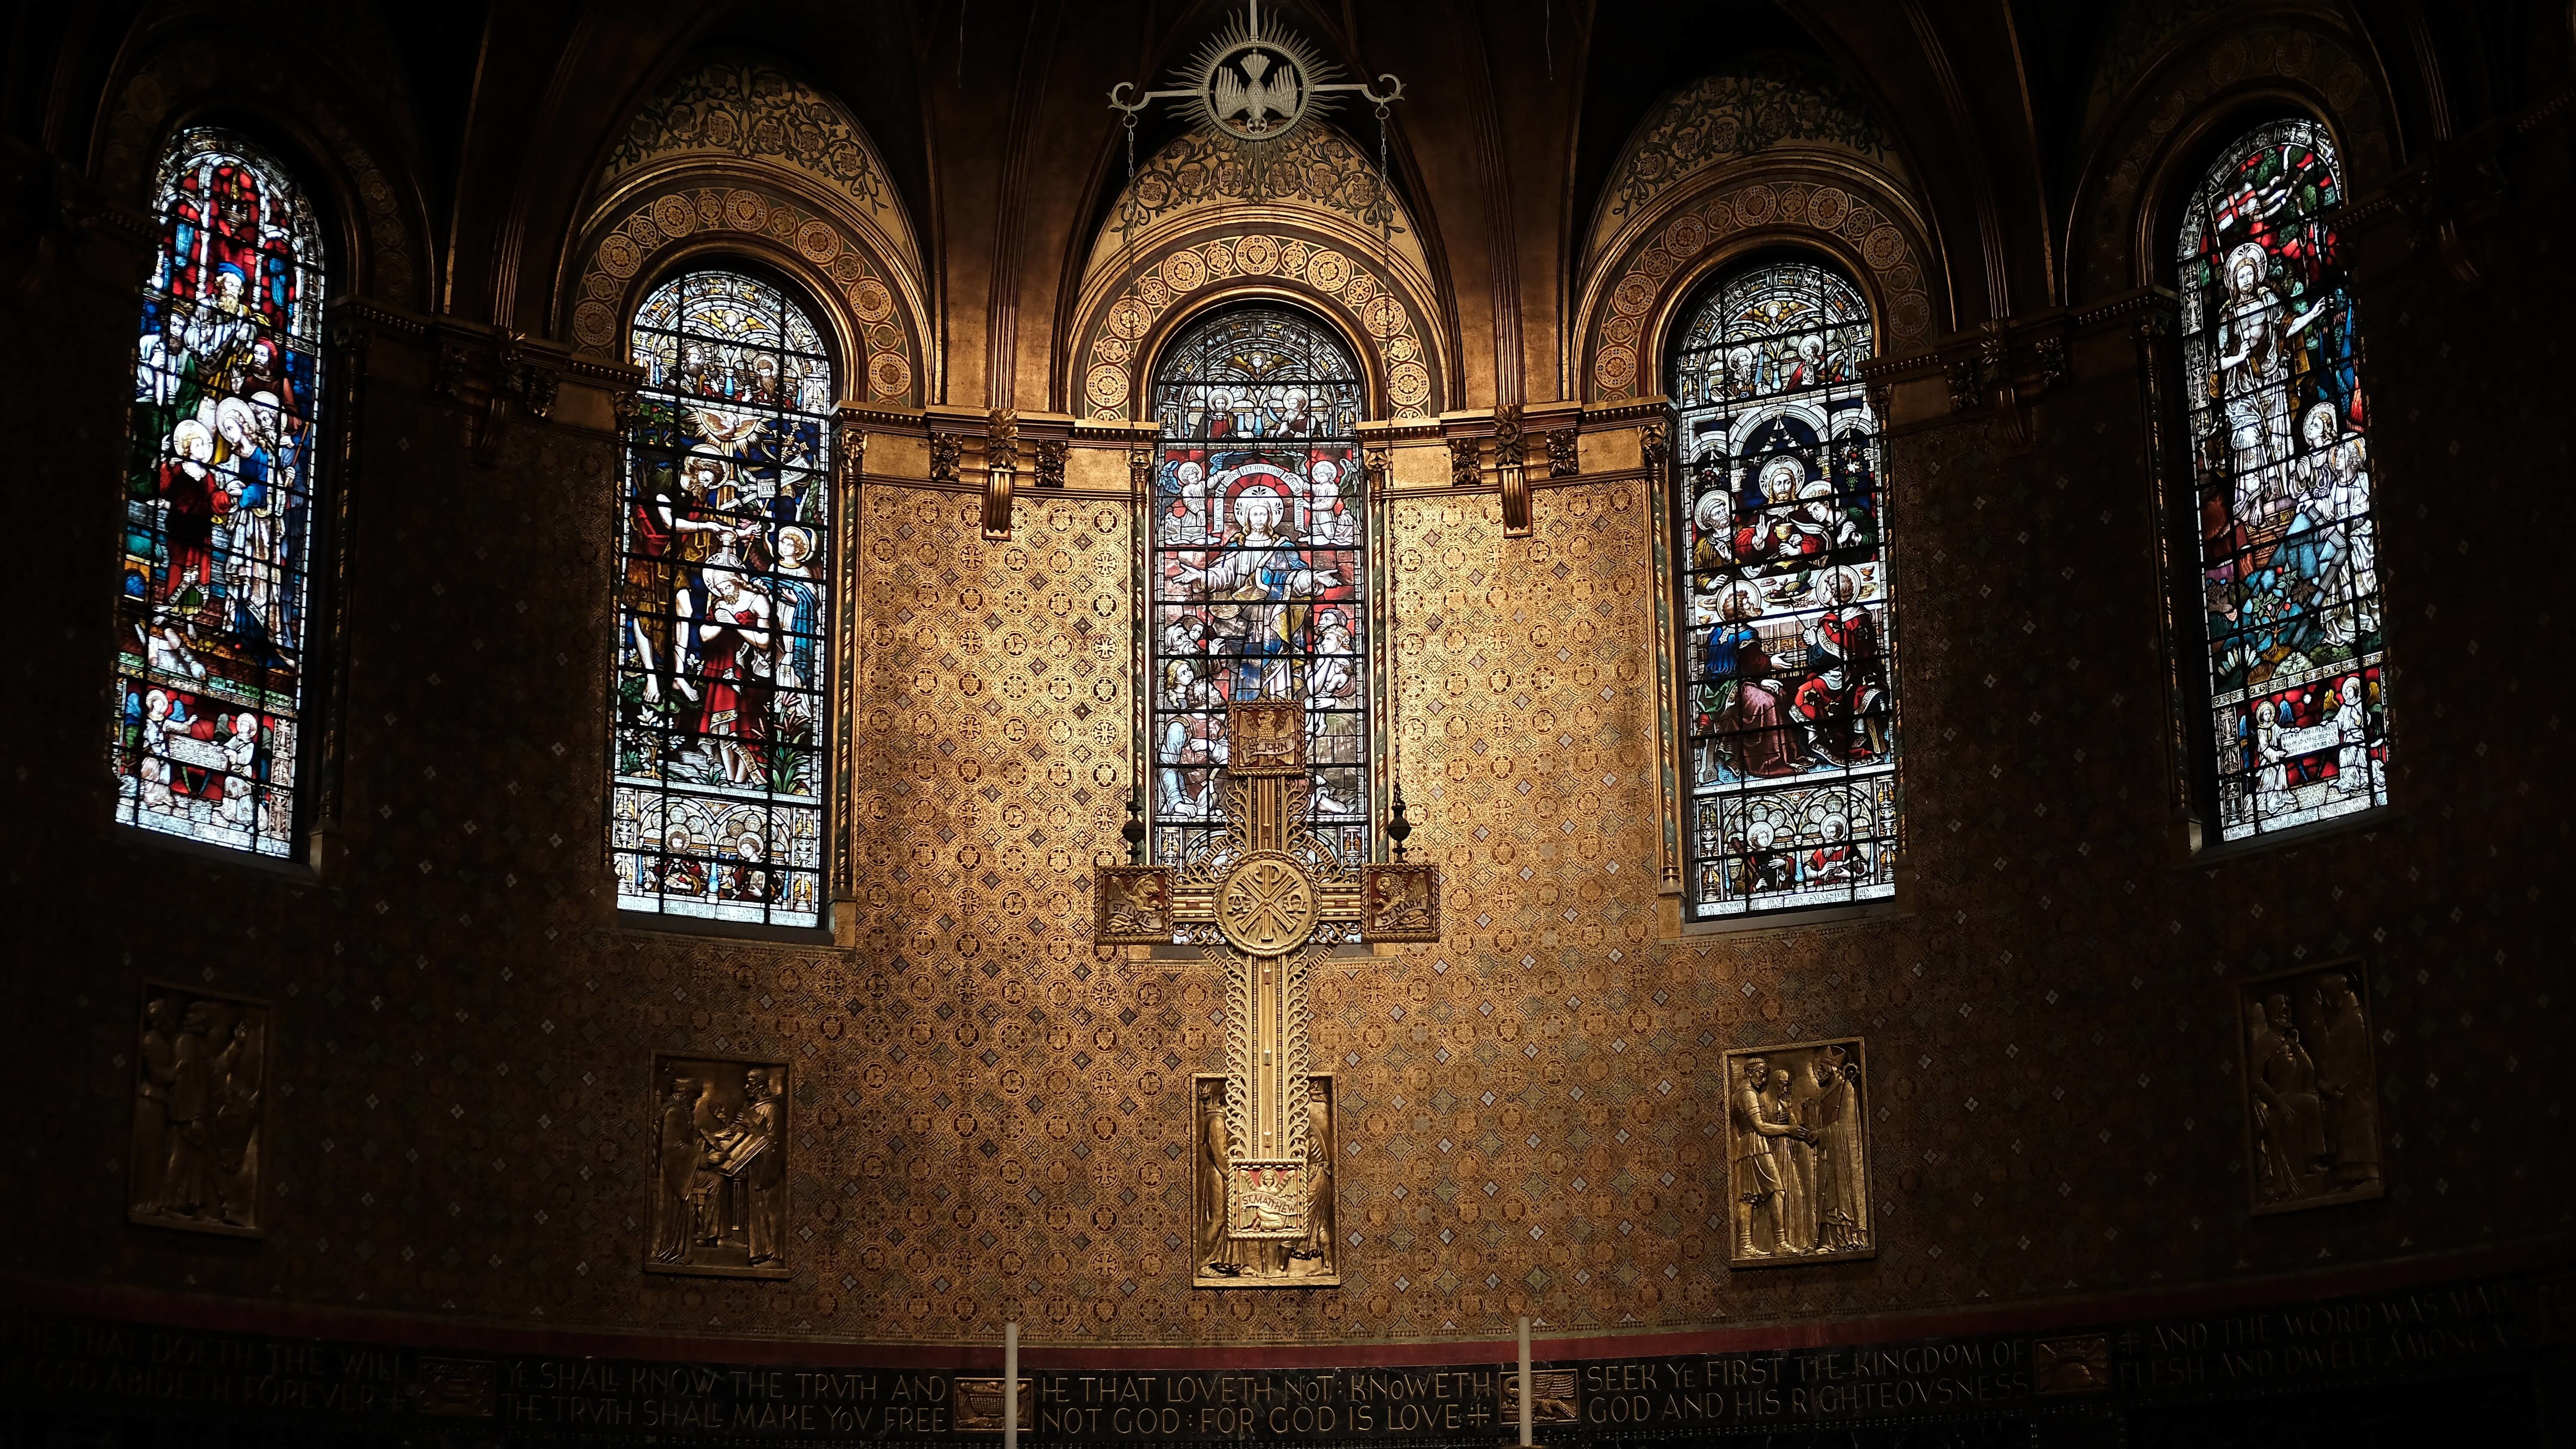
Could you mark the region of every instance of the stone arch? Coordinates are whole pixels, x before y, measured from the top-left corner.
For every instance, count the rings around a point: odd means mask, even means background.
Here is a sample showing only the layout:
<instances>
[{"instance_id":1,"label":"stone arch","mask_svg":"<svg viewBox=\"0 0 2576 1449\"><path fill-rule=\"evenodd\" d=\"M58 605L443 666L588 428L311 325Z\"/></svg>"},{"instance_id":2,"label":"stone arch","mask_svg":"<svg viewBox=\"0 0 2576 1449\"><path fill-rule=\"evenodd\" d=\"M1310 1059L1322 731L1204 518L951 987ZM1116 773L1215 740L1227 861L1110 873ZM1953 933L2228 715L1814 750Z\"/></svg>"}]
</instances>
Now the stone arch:
<instances>
[{"instance_id":1,"label":"stone arch","mask_svg":"<svg viewBox=\"0 0 2576 1449\"><path fill-rule=\"evenodd\" d=\"M605 165L558 299L559 323L577 351L614 358L628 320L650 286L686 261L722 251L744 255L788 274L813 294L836 337L846 393L879 405L918 406L926 388L925 339L932 335L915 235L872 145L840 103L759 61L720 57L682 72L647 104Z\"/></svg>"},{"instance_id":2,"label":"stone arch","mask_svg":"<svg viewBox=\"0 0 2576 1449\"><path fill-rule=\"evenodd\" d=\"M1583 256L1594 260L1617 248L1630 234L1662 213L1657 201L1700 180L1703 174L1759 153L1813 154L1850 160L1877 170L1902 184L1907 174L1892 138L1880 127L1857 88L1818 58L1789 52L1767 52L1751 56L1674 91L1634 130L1613 166L1596 205Z\"/></svg>"},{"instance_id":3,"label":"stone arch","mask_svg":"<svg viewBox=\"0 0 2576 1449\"><path fill-rule=\"evenodd\" d=\"M342 295L376 297L423 310L431 305L428 225L413 177L380 158L381 148L369 139L380 128L368 121L332 57L251 43L238 30L164 27L144 39L114 84L92 146L91 175L110 193L139 207L148 204L164 139L183 124L248 122L301 165L299 178L320 197L332 235Z\"/></svg>"},{"instance_id":4,"label":"stone arch","mask_svg":"<svg viewBox=\"0 0 2576 1449\"><path fill-rule=\"evenodd\" d=\"M2229 127L2257 109L2298 110L2322 120L2335 137L2347 172L2348 194L2365 194L2402 164L2402 144L2385 80L2361 43L2330 22L2301 11L2189 27L2171 52L2141 73L2122 100L2105 114L2073 208L2070 284L2076 300L2109 298L2154 283L2163 276L2165 244L2182 179Z\"/></svg>"},{"instance_id":5,"label":"stone arch","mask_svg":"<svg viewBox=\"0 0 2576 1449\"><path fill-rule=\"evenodd\" d=\"M1660 392L1674 320L1703 277L1735 257L1772 246L1807 247L1833 256L1863 286L1879 324L1881 355L1902 355L1928 347L1945 309L1938 276L1913 209L1888 178L1861 167L1768 157L1746 164L1711 168L1698 184L1667 191L1640 223L1624 229L1621 245L1601 258L1584 286L1577 309L1581 388L1586 400L1607 402Z\"/></svg>"},{"instance_id":6,"label":"stone arch","mask_svg":"<svg viewBox=\"0 0 2576 1449\"><path fill-rule=\"evenodd\" d=\"M1092 247L1065 336L1058 406L1093 420L1143 417L1150 363L1179 326L1218 303L1265 294L1293 299L1324 316L1347 335L1369 377L1371 413L1391 418L1436 416L1458 392L1438 319L1437 289L1418 228L1399 196L1377 190L1374 159L1329 127L1311 126L1291 135L1257 179L1228 151L1191 132L1164 146L1121 193Z\"/></svg>"}]
</instances>

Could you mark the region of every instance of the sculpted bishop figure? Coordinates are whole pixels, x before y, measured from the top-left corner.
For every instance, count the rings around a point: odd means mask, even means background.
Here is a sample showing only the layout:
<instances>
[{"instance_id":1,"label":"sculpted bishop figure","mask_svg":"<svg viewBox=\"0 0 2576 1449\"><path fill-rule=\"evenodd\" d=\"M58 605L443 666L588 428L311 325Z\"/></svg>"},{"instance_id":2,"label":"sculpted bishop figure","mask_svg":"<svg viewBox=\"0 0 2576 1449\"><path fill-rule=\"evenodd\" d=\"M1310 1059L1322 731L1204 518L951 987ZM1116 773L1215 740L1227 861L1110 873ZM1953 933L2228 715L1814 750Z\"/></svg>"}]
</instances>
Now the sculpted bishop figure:
<instances>
[{"instance_id":1,"label":"sculpted bishop figure","mask_svg":"<svg viewBox=\"0 0 2576 1449\"><path fill-rule=\"evenodd\" d=\"M1194 1100L1198 1231L1194 1234L1193 1279L1200 1286L1332 1286L1340 1281L1333 1231L1331 1078L1311 1071L1307 979L1310 964L1339 943L1437 941L1440 937L1438 868L1398 862L1353 867L1307 828L1309 777L1304 709L1297 701L1234 702L1228 709L1222 771L1227 828L1212 846L1174 865L1103 867L1095 895L1095 940L1101 944L1194 944L1228 968L1227 1073L1203 1079Z\"/></svg>"}]
</instances>

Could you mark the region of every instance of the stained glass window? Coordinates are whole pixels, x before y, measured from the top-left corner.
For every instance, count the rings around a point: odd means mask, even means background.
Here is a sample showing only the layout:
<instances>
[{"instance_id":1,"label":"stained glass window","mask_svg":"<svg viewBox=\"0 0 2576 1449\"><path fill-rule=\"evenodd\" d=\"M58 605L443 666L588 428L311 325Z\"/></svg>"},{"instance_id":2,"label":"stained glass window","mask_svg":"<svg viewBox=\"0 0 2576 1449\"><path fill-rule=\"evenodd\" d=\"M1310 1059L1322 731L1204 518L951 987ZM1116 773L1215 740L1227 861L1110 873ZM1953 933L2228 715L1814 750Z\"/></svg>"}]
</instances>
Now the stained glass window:
<instances>
[{"instance_id":1,"label":"stained glass window","mask_svg":"<svg viewBox=\"0 0 2576 1449\"><path fill-rule=\"evenodd\" d=\"M2220 839L2232 841L2371 808L2387 801L2381 615L2360 339L2338 240L2324 214L2344 200L2334 148L2323 126L2303 119L2266 124L2228 148L2199 185L2180 230L2178 264L2209 691Z\"/></svg>"},{"instance_id":2,"label":"stained glass window","mask_svg":"<svg viewBox=\"0 0 2576 1449\"><path fill-rule=\"evenodd\" d=\"M632 360L647 372L626 450L617 620L611 844L621 908L788 927L821 924L825 697L831 541L827 416L835 401L833 366L813 320L776 287L746 275L698 270L664 283L646 297L632 324Z\"/></svg>"},{"instance_id":3,"label":"stained glass window","mask_svg":"<svg viewBox=\"0 0 2576 1449\"><path fill-rule=\"evenodd\" d=\"M126 825L278 858L293 852L301 798L298 770L308 669L324 258L320 227L305 193L275 160L234 134L201 127L179 133L161 159L155 201L160 244L144 287L127 467L111 754L121 782L116 817Z\"/></svg>"},{"instance_id":4,"label":"stained glass window","mask_svg":"<svg viewBox=\"0 0 2576 1449\"><path fill-rule=\"evenodd\" d=\"M1369 824L1365 486L1357 433L1364 397L1358 368L1348 348L1327 326L1299 311L1266 306L1219 312L1177 339L1156 373L1154 404L1161 429L1151 536L1153 843L1157 859L1176 863L1223 825L1216 770L1223 763L1225 706L1235 700L1298 698L1307 704L1314 830L1353 864L1367 859Z\"/></svg>"},{"instance_id":5,"label":"stained glass window","mask_svg":"<svg viewBox=\"0 0 2576 1449\"><path fill-rule=\"evenodd\" d=\"M1875 348L1869 310L1853 283L1824 265L1804 260L1764 263L1722 277L1684 321L1673 381L1684 461L1685 651L1688 896L1693 919L1715 919L1891 896L1897 823L1887 499L1880 481L1879 429L1857 371Z\"/></svg>"}]
</instances>

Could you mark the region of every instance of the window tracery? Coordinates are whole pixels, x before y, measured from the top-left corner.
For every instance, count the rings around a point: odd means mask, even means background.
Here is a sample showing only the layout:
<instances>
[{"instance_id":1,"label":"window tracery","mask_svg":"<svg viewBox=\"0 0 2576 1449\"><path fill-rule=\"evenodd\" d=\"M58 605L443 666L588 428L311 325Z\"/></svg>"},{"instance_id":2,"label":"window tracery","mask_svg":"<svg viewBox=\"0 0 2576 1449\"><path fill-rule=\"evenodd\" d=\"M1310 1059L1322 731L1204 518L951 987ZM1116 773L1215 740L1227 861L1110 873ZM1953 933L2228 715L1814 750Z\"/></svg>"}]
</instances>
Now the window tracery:
<instances>
[{"instance_id":1,"label":"window tracery","mask_svg":"<svg viewBox=\"0 0 2576 1449\"><path fill-rule=\"evenodd\" d=\"M832 543L828 416L836 396L833 362L811 317L774 285L742 273L701 269L663 283L646 296L631 324L631 359L647 373L626 445L613 712L612 855L621 909L772 925L821 924L826 654Z\"/></svg>"},{"instance_id":2,"label":"window tracery","mask_svg":"<svg viewBox=\"0 0 2576 1449\"><path fill-rule=\"evenodd\" d=\"M2333 142L2321 124L2304 118L2267 123L2228 145L2195 189L2176 240L2189 437L2192 449L2208 713L2220 839L2236 841L2385 804L2387 755L2380 602L2361 343L2337 236L2324 214L2344 200Z\"/></svg>"},{"instance_id":3,"label":"window tracery","mask_svg":"<svg viewBox=\"0 0 2576 1449\"><path fill-rule=\"evenodd\" d=\"M1892 896L1897 823L1887 499L1881 481L1879 427L1858 372L1875 348L1872 315L1854 283L1821 262L1783 259L1726 274L1684 318L1672 384L1681 435L1688 722L1685 763L1689 917L1703 921Z\"/></svg>"},{"instance_id":4,"label":"window tracery","mask_svg":"<svg viewBox=\"0 0 2576 1449\"><path fill-rule=\"evenodd\" d=\"M319 221L303 189L277 160L234 133L200 126L177 134L162 155L156 192L157 250L145 288L133 380L131 451L125 472L123 551L111 754L120 778L117 820L144 829L266 857L290 856L299 824L309 645L313 632L313 564L325 261Z\"/></svg>"},{"instance_id":5,"label":"window tracery","mask_svg":"<svg viewBox=\"0 0 2576 1449\"><path fill-rule=\"evenodd\" d=\"M1304 312L1268 305L1224 310L1196 324L1166 350L1152 394L1161 437L1155 468L1150 550L1152 837L1156 858L1176 863L1223 827L1216 768L1223 763L1225 706L1234 700L1297 699L1306 704L1314 830L1353 864L1367 859L1370 815L1366 485L1357 430L1365 399L1358 364L1336 333Z\"/></svg>"}]
</instances>

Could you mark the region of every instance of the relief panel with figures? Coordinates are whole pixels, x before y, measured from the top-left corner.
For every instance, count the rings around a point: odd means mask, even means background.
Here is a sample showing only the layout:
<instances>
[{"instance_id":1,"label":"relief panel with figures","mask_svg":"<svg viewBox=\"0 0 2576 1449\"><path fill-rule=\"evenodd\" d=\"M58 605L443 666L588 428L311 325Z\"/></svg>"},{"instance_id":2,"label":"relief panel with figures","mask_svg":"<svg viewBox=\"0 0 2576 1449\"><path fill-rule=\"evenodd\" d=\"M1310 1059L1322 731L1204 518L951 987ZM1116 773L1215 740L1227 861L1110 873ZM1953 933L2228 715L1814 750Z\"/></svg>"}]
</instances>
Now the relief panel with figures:
<instances>
[{"instance_id":1,"label":"relief panel with figures","mask_svg":"<svg viewBox=\"0 0 2576 1449\"><path fill-rule=\"evenodd\" d=\"M787 1067L781 1063L663 1056L655 1059L655 1145L654 1174L646 1270L738 1277L787 1277L785 1244L788 1232L787 1121Z\"/></svg>"},{"instance_id":2,"label":"relief panel with figures","mask_svg":"<svg viewBox=\"0 0 2576 1449\"><path fill-rule=\"evenodd\" d=\"M1875 1256L1877 1239L1867 1158L1867 1106L1863 1042L1852 1039L1735 1050L1726 1053L1726 1116L1731 1224L1728 1257L1734 1267L1772 1266Z\"/></svg>"},{"instance_id":3,"label":"relief panel with figures","mask_svg":"<svg viewBox=\"0 0 2576 1449\"><path fill-rule=\"evenodd\" d=\"M239 1236L264 1235L261 1196L270 1007L265 1003L196 988L151 983L146 986L137 1040L135 1101L128 1188L129 1217L133 1222Z\"/></svg>"},{"instance_id":4,"label":"relief panel with figures","mask_svg":"<svg viewBox=\"0 0 2576 1449\"><path fill-rule=\"evenodd\" d=\"M2238 984L2237 1005L2244 1052L2247 1135L2253 1213L2262 1214L2378 1198L2384 1193L2378 1132L2379 1110L2365 975L2358 959L2261 976Z\"/></svg>"}]
</instances>

